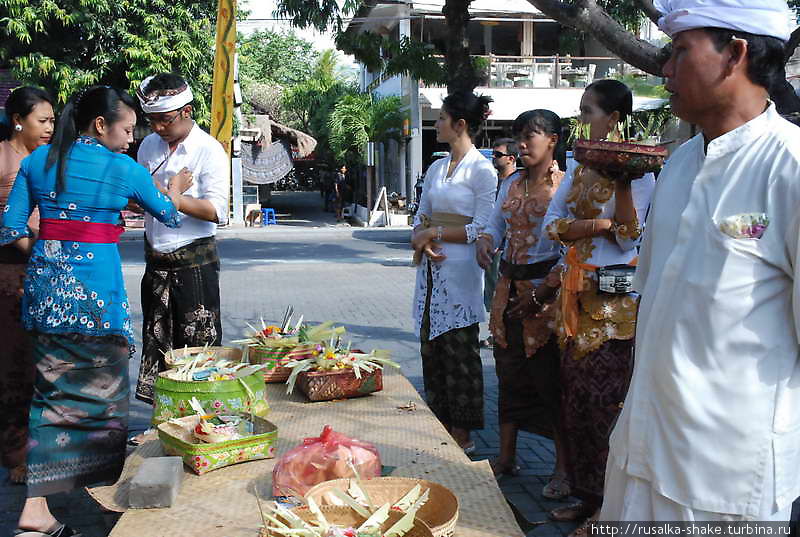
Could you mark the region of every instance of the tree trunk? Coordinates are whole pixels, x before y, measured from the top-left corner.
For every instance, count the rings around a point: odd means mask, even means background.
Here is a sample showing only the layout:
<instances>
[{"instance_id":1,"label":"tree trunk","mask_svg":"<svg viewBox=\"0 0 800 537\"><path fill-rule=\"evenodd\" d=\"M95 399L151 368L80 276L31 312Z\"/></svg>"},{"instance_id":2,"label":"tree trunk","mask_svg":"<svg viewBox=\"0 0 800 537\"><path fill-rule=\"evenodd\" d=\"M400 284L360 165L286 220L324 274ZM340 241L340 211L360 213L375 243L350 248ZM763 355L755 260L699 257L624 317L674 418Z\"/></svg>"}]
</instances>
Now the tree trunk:
<instances>
[{"instance_id":1,"label":"tree trunk","mask_svg":"<svg viewBox=\"0 0 800 537\"><path fill-rule=\"evenodd\" d=\"M443 10L448 30L446 55L447 81L448 92L463 91L471 92L478 84L478 78L472 63L469 51L469 44L467 34L467 25L470 19L468 8L472 0L446 0Z\"/></svg>"},{"instance_id":2,"label":"tree trunk","mask_svg":"<svg viewBox=\"0 0 800 537\"><path fill-rule=\"evenodd\" d=\"M662 76L662 67L668 58L667 51L638 38L613 19L593 0L576 0L572 3L556 0L527 0L543 13L564 25L579 29L594 36L604 46L624 61L648 73L658 76ZM788 82L775 84L770 90L770 97L775 103L780 114L795 117L800 113L800 98L792 91ZM649 0L637 0L651 20L657 15ZM800 38L800 29L787 45L787 59L791 56Z\"/></svg>"}]
</instances>

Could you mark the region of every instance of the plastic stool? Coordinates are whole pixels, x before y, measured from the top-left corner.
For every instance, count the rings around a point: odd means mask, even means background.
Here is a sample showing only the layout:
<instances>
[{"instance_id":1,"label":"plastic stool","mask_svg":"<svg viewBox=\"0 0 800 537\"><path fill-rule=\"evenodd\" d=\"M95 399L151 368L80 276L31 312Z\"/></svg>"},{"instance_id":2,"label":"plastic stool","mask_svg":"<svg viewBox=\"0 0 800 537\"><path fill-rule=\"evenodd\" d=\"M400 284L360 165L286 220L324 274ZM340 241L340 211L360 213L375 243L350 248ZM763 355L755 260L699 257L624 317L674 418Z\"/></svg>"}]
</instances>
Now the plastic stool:
<instances>
[{"instance_id":1,"label":"plastic stool","mask_svg":"<svg viewBox=\"0 0 800 537\"><path fill-rule=\"evenodd\" d=\"M261 208L262 222L262 227L268 225L277 224L276 216L274 208Z\"/></svg>"}]
</instances>

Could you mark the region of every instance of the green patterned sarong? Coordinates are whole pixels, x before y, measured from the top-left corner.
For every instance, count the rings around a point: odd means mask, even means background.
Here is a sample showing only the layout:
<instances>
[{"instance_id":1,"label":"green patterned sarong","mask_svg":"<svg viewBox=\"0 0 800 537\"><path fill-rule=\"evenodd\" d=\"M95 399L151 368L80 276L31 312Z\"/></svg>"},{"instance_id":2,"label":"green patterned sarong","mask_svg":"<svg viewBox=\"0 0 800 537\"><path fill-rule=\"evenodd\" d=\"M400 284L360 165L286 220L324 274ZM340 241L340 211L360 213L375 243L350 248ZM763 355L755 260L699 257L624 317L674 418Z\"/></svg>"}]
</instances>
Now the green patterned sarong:
<instances>
[{"instance_id":1,"label":"green patterned sarong","mask_svg":"<svg viewBox=\"0 0 800 537\"><path fill-rule=\"evenodd\" d=\"M70 490L103 481L116 480L122 468L125 456L129 399L129 347L126 339L118 336L87 336L79 334L54 334L32 333L33 357L37 370L29 421L30 435L27 468L28 497L37 497Z\"/></svg>"}]
</instances>

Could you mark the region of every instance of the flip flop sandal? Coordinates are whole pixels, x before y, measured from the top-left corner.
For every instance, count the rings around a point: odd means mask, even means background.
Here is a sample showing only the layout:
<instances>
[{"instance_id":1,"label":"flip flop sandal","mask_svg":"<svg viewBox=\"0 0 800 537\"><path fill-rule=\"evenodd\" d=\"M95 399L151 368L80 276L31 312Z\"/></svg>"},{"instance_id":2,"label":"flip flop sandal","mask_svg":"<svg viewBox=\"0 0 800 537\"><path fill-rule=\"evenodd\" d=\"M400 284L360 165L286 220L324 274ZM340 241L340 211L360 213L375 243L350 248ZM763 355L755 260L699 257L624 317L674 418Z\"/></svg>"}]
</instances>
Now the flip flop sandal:
<instances>
[{"instance_id":1,"label":"flip flop sandal","mask_svg":"<svg viewBox=\"0 0 800 537\"><path fill-rule=\"evenodd\" d=\"M572 522L588 518L594 514L594 509L582 502L567 506L558 508L551 511L547 516L552 520L558 522Z\"/></svg>"},{"instance_id":2,"label":"flip flop sandal","mask_svg":"<svg viewBox=\"0 0 800 537\"><path fill-rule=\"evenodd\" d=\"M142 444L146 440L144 440L146 436L152 434L156 429L151 428L135 435L128 439L127 443L129 446L136 447Z\"/></svg>"},{"instance_id":3,"label":"flip flop sandal","mask_svg":"<svg viewBox=\"0 0 800 537\"><path fill-rule=\"evenodd\" d=\"M64 524L57 524L54 529L52 529L48 532L44 532L33 530L17 529L14 533L14 537L82 537L83 534L72 529Z\"/></svg>"},{"instance_id":4,"label":"flip flop sandal","mask_svg":"<svg viewBox=\"0 0 800 537\"><path fill-rule=\"evenodd\" d=\"M494 458L489 461L491 467L495 477L499 478L503 476L517 476L521 469L519 465L514 464L508 465L504 465L500 464L498 458Z\"/></svg>"},{"instance_id":5,"label":"flip flop sandal","mask_svg":"<svg viewBox=\"0 0 800 537\"><path fill-rule=\"evenodd\" d=\"M556 500L561 500L571 495L571 487L568 478L563 474L554 474L546 485L542 488L542 496L547 499Z\"/></svg>"}]
</instances>

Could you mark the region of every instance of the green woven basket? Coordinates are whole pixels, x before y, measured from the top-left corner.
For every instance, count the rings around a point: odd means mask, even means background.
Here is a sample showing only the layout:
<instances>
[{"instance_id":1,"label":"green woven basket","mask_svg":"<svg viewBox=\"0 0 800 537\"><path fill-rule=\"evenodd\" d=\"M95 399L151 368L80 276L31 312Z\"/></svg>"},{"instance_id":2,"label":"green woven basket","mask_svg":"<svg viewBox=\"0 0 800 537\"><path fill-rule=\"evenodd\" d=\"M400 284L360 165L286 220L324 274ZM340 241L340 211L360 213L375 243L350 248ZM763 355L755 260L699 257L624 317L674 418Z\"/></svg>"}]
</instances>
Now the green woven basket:
<instances>
[{"instance_id":1,"label":"green woven basket","mask_svg":"<svg viewBox=\"0 0 800 537\"><path fill-rule=\"evenodd\" d=\"M242 439L213 443L205 443L194 438L192 431L199 421L199 416L194 415L160 424L158 428L159 438L167 454L182 457L183 462L199 475L210 471L237 463L274 457L276 452L274 444L277 439L277 427L270 422L258 417L254 417L255 434Z\"/></svg>"},{"instance_id":2,"label":"green woven basket","mask_svg":"<svg viewBox=\"0 0 800 537\"><path fill-rule=\"evenodd\" d=\"M157 425L170 419L195 414L188 402L195 396L207 412L219 415L234 415L252 412L256 416L264 418L269 414L269 408L265 395L265 385L262 372L257 372L239 379L216 381L178 381L166 377L166 372L159 374L155 384L155 404L152 423Z\"/></svg>"}]
</instances>

